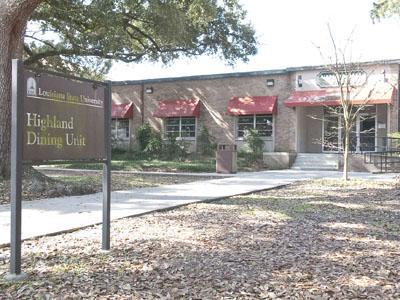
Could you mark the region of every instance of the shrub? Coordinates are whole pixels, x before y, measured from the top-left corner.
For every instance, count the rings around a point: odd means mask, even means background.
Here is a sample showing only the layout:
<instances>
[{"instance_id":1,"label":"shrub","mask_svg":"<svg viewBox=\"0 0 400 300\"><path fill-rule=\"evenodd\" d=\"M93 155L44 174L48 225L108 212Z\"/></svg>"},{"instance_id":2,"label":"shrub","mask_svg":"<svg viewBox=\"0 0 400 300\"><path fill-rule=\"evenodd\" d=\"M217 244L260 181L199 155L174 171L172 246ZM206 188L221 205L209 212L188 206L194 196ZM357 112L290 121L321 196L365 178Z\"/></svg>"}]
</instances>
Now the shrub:
<instances>
[{"instance_id":1,"label":"shrub","mask_svg":"<svg viewBox=\"0 0 400 300\"><path fill-rule=\"evenodd\" d=\"M146 148L151 139L152 139L154 131L150 124L149 123L145 123L139 127L137 134L137 139L139 146L140 151L144 151Z\"/></svg>"},{"instance_id":2,"label":"shrub","mask_svg":"<svg viewBox=\"0 0 400 300\"><path fill-rule=\"evenodd\" d=\"M249 151L246 155L246 159L250 162L255 162L261 160L262 160L262 156L264 144L264 142L257 130L255 130L249 129L245 131L244 136L245 145L248 147Z\"/></svg>"},{"instance_id":3,"label":"shrub","mask_svg":"<svg viewBox=\"0 0 400 300\"><path fill-rule=\"evenodd\" d=\"M139 146L139 156L143 155L143 157L149 159L159 158L170 160L182 160L186 159L189 154L188 149L188 144L182 140L178 140L176 135L167 135L167 141L164 141L160 133L157 131L155 131L147 122L138 128L137 139Z\"/></svg>"},{"instance_id":4,"label":"shrub","mask_svg":"<svg viewBox=\"0 0 400 300\"><path fill-rule=\"evenodd\" d=\"M217 146L215 141L216 139L209 132L207 128L208 127L203 126L200 130L197 140L198 152L202 155L206 156L210 156L215 155L216 148Z\"/></svg>"},{"instance_id":5,"label":"shrub","mask_svg":"<svg viewBox=\"0 0 400 300\"><path fill-rule=\"evenodd\" d=\"M148 141L146 147L143 151L145 154L152 158L156 158L160 156L161 156L164 146L165 148L164 142L159 132L153 132L152 135Z\"/></svg>"},{"instance_id":6,"label":"shrub","mask_svg":"<svg viewBox=\"0 0 400 300\"><path fill-rule=\"evenodd\" d=\"M122 141L122 139L121 138L114 135L111 135L110 140L111 138L111 147L112 151L123 151L121 147Z\"/></svg>"},{"instance_id":7,"label":"shrub","mask_svg":"<svg viewBox=\"0 0 400 300\"><path fill-rule=\"evenodd\" d=\"M186 159L189 154L188 148L188 144L185 141L181 140L177 140L177 136L172 134L170 134L166 137L168 138L166 143L165 144L165 148L163 152L165 156L166 159L173 160L177 159L182 161L182 160Z\"/></svg>"},{"instance_id":8,"label":"shrub","mask_svg":"<svg viewBox=\"0 0 400 300\"><path fill-rule=\"evenodd\" d=\"M387 141L391 144L389 144L392 149L396 149L396 150L400 148L400 132L394 132L389 134L388 133L388 137L393 138L389 141Z\"/></svg>"}]
</instances>

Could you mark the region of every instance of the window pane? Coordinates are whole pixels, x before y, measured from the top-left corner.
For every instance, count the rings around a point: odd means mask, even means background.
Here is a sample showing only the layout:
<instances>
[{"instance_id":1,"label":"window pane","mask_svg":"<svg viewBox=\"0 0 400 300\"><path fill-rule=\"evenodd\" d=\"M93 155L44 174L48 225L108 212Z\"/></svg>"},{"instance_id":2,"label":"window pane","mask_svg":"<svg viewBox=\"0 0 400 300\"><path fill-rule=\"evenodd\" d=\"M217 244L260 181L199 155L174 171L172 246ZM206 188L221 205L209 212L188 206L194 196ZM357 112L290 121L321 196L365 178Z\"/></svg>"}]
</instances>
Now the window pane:
<instances>
[{"instance_id":1,"label":"window pane","mask_svg":"<svg viewBox=\"0 0 400 300\"><path fill-rule=\"evenodd\" d=\"M272 115L257 115L256 118L256 123L263 123L272 122Z\"/></svg>"},{"instance_id":2,"label":"window pane","mask_svg":"<svg viewBox=\"0 0 400 300\"><path fill-rule=\"evenodd\" d=\"M179 127L179 118L167 118L167 120L166 124L169 125L178 125Z\"/></svg>"},{"instance_id":3,"label":"window pane","mask_svg":"<svg viewBox=\"0 0 400 300\"><path fill-rule=\"evenodd\" d=\"M182 131L181 136L184 137L195 137L195 132L193 131Z\"/></svg>"},{"instance_id":4,"label":"window pane","mask_svg":"<svg viewBox=\"0 0 400 300\"><path fill-rule=\"evenodd\" d=\"M166 134L169 135L171 134L178 137L195 137L196 119L193 117L184 117L180 118L167 118L166 121Z\"/></svg>"},{"instance_id":5,"label":"window pane","mask_svg":"<svg viewBox=\"0 0 400 300\"><path fill-rule=\"evenodd\" d=\"M272 130L272 123L271 125L269 124L256 124L256 130Z\"/></svg>"},{"instance_id":6,"label":"window pane","mask_svg":"<svg viewBox=\"0 0 400 300\"><path fill-rule=\"evenodd\" d=\"M113 119L111 125L111 130L115 130L117 126L117 120Z\"/></svg>"},{"instance_id":7,"label":"window pane","mask_svg":"<svg viewBox=\"0 0 400 300\"><path fill-rule=\"evenodd\" d=\"M323 150L326 151L338 151L339 149L339 120L338 115L333 114L332 112L326 109L324 115L324 133Z\"/></svg>"},{"instance_id":8,"label":"window pane","mask_svg":"<svg viewBox=\"0 0 400 300\"><path fill-rule=\"evenodd\" d=\"M239 116L238 123L241 124L248 123L253 124L254 122L254 116Z\"/></svg>"},{"instance_id":9,"label":"window pane","mask_svg":"<svg viewBox=\"0 0 400 300\"><path fill-rule=\"evenodd\" d=\"M245 130L249 129L253 129L257 130L260 136L264 137L268 137L272 136L273 128L273 116L271 115L256 115L254 116L242 116L238 117L238 129L237 136L239 137L243 137L244 135ZM255 125L254 123L255 120Z\"/></svg>"},{"instance_id":10,"label":"window pane","mask_svg":"<svg viewBox=\"0 0 400 300\"><path fill-rule=\"evenodd\" d=\"M183 117L181 121L182 123L182 125L193 125L194 127L195 123L195 118L193 117Z\"/></svg>"},{"instance_id":11,"label":"window pane","mask_svg":"<svg viewBox=\"0 0 400 300\"><path fill-rule=\"evenodd\" d=\"M259 135L264 137L267 136L267 131L259 130L258 133Z\"/></svg>"},{"instance_id":12,"label":"window pane","mask_svg":"<svg viewBox=\"0 0 400 300\"><path fill-rule=\"evenodd\" d=\"M195 131L195 126L194 125L192 126L182 126L182 129L180 130L185 131Z\"/></svg>"},{"instance_id":13,"label":"window pane","mask_svg":"<svg viewBox=\"0 0 400 300\"><path fill-rule=\"evenodd\" d=\"M125 139L129 138L129 120L127 119L124 119L120 120L112 120L112 135L120 139Z\"/></svg>"},{"instance_id":14,"label":"window pane","mask_svg":"<svg viewBox=\"0 0 400 300\"><path fill-rule=\"evenodd\" d=\"M179 125L167 125L166 127L166 131L169 132L179 132Z\"/></svg>"},{"instance_id":15,"label":"window pane","mask_svg":"<svg viewBox=\"0 0 400 300\"><path fill-rule=\"evenodd\" d=\"M238 130L241 131L243 131L247 129L253 129L254 125L253 127L253 124L239 124L238 126Z\"/></svg>"},{"instance_id":16,"label":"window pane","mask_svg":"<svg viewBox=\"0 0 400 300\"><path fill-rule=\"evenodd\" d=\"M268 137L272 136L272 130L259 130L258 132L260 136L264 137Z\"/></svg>"},{"instance_id":17,"label":"window pane","mask_svg":"<svg viewBox=\"0 0 400 300\"><path fill-rule=\"evenodd\" d=\"M256 118L256 128L255 128L262 137L268 137L272 136L273 125L272 120L272 115L257 115Z\"/></svg>"},{"instance_id":18,"label":"window pane","mask_svg":"<svg viewBox=\"0 0 400 300\"><path fill-rule=\"evenodd\" d=\"M195 125L196 121L194 117L183 117L181 120L181 136L184 137L195 137Z\"/></svg>"}]
</instances>

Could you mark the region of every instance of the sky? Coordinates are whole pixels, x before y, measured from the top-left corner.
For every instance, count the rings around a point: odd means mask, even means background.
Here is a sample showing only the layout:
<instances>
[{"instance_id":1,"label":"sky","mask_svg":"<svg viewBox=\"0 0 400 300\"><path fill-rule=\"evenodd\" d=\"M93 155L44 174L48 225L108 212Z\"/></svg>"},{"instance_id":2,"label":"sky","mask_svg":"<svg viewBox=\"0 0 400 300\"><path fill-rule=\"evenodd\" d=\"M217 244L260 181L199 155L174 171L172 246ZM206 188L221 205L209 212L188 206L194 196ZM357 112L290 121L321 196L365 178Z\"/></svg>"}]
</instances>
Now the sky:
<instances>
[{"instance_id":1,"label":"sky","mask_svg":"<svg viewBox=\"0 0 400 300\"><path fill-rule=\"evenodd\" d=\"M259 43L258 54L251 57L248 63L238 62L233 68L217 58L204 56L193 59L183 59L177 60L167 66L160 63L148 63L144 62L136 64L115 63L108 75L108 79L117 81L122 80L134 80L210 74L253 71L322 64L326 62L321 56L318 46L324 56L328 56L332 48L327 27L328 23L336 40L342 46L351 35L352 44L351 49L354 61L364 61L400 58L400 40L398 36L400 32L400 17L395 17L373 24L370 16L373 0L241 0L241 3L248 13L248 19L254 26Z\"/></svg>"}]
</instances>

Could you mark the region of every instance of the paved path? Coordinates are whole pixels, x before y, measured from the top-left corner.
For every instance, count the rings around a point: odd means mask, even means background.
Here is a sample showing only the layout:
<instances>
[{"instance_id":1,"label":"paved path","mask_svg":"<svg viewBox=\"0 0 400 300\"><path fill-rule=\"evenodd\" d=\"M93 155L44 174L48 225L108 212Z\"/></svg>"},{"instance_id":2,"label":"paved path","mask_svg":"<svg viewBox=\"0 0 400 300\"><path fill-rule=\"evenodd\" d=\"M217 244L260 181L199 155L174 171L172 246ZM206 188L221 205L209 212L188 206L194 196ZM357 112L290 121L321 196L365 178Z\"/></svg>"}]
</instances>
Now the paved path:
<instances>
[{"instance_id":1,"label":"paved path","mask_svg":"<svg viewBox=\"0 0 400 300\"><path fill-rule=\"evenodd\" d=\"M196 202L210 200L258 191L285 185L300 180L327 177L340 177L341 173L325 171L310 171L284 170L282 171L268 171L252 173L242 173L230 178L217 179L180 184L113 192L112 199L111 216L113 220L124 217L143 214L147 212L179 206ZM22 238L25 239L43 235L71 230L101 222L102 194L98 193L93 195L75 196L45 199L23 202L22 223ZM0 205L0 245L9 244L10 232L10 205ZM384 180L394 178L391 174L375 175L360 173L356 173L351 176L380 179Z\"/></svg>"}]
</instances>

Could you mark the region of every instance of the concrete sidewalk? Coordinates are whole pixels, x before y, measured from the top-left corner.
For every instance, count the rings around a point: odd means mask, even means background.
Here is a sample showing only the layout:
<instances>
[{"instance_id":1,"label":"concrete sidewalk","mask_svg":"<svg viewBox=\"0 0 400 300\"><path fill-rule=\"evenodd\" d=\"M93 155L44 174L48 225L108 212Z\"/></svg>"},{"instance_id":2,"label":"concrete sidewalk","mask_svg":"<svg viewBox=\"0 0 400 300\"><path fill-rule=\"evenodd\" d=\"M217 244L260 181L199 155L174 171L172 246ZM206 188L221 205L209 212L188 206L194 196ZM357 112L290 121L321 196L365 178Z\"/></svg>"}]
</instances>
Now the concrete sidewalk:
<instances>
[{"instance_id":1,"label":"concrete sidewalk","mask_svg":"<svg viewBox=\"0 0 400 300\"><path fill-rule=\"evenodd\" d=\"M113 192L112 196L111 216L112 220L125 217L137 215L157 210L165 209L197 202L216 199L268 189L292 183L296 181L315 178L334 177L341 177L341 172L315 171L281 170L283 171L269 171L240 174L229 178L217 179L180 184ZM23 202L22 221L22 238L24 239L67 231L86 226L101 223L102 193L89 195L54 198ZM10 240L10 205L0 205L0 245L8 245ZM367 178L381 180L393 180L394 174L382 174L352 173L351 177Z\"/></svg>"}]
</instances>

